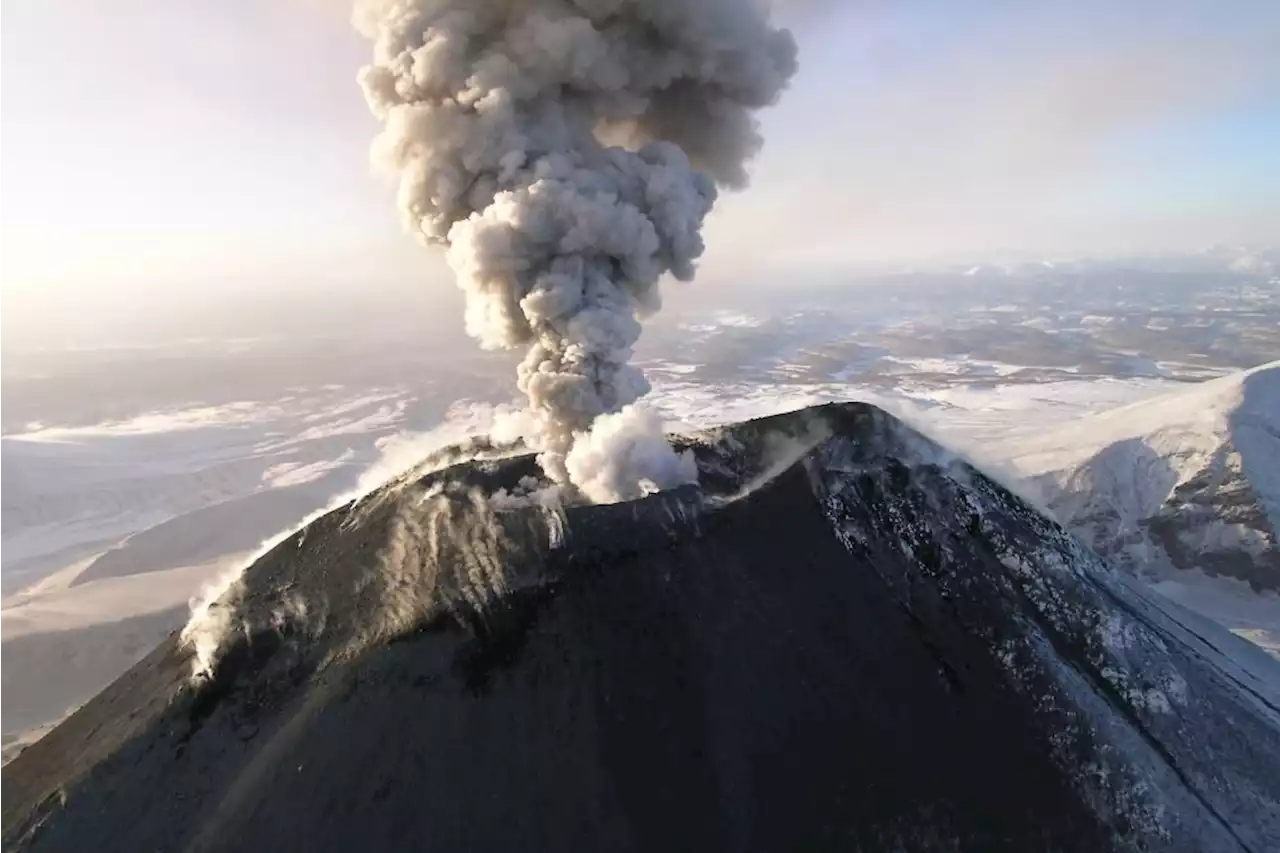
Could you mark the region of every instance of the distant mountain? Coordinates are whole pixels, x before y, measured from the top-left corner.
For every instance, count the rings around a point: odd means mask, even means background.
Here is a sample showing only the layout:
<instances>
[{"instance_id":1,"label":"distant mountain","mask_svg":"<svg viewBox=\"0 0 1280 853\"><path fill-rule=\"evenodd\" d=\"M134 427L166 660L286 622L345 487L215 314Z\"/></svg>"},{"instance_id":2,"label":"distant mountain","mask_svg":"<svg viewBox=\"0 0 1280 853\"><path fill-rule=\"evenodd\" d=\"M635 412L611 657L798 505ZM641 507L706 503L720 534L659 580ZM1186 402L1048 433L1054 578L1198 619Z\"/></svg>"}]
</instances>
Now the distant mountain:
<instances>
[{"instance_id":1,"label":"distant mountain","mask_svg":"<svg viewBox=\"0 0 1280 853\"><path fill-rule=\"evenodd\" d=\"M1014 465L1042 495L1053 516L1100 552L1123 566L1156 580L1175 577L1180 569L1239 579L1260 592L1280 589L1280 361L1134 404L1083 418L1013 447L1010 454Z\"/></svg>"},{"instance_id":2,"label":"distant mountain","mask_svg":"<svg viewBox=\"0 0 1280 853\"><path fill-rule=\"evenodd\" d=\"M950 271L973 277L1035 277L1050 273L1162 272L1179 274L1240 275L1267 278L1280 270L1280 247L1256 245L1215 245L1196 251L1159 252L1106 256L1063 256L1041 257L1021 252L1011 252L969 263L931 265L909 268L919 272Z\"/></svg>"},{"instance_id":3,"label":"distant mountain","mask_svg":"<svg viewBox=\"0 0 1280 853\"><path fill-rule=\"evenodd\" d=\"M3 769L3 834L5 850L537 850L1256 851L1280 849L1280 667L1254 647L1146 592L1017 497L883 412L864 404L831 405L702 432L676 442L696 455L701 483L623 504L552 509L512 503L503 491L538 473L533 457L487 451L448 467L439 461L314 521L254 562L203 618L190 648L176 635Z\"/></svg>"}]
</instances>

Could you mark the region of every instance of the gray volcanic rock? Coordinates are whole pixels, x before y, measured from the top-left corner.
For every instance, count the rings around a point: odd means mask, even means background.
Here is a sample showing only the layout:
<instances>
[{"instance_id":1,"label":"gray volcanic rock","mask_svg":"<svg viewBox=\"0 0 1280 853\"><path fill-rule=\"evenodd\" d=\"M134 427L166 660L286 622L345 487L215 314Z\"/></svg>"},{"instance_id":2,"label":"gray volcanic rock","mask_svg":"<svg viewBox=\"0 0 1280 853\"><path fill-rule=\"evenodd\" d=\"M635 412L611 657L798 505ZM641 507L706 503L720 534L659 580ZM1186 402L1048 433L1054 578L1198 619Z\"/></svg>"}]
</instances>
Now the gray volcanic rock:
<instances>
[{"instance_id":1,"label":"gray volcanic rock","mask_svg":"<svg viewBox=\"0 0 1280 853\"><path fill-rule=\"evenodd\" d=\"M208 673L193 678L193 653L176 635L3 770L4 845L15 850L861 850L1270 850L1280 848L1280 716L1275 663L1238 664L1251 647L1224 631L1188 630L1175 606L1160 603L1003 488L878 409L848 403L777 416L676 439L697 455L701 484L629 503L548 510L511 504L501 492L538 473L533 458L496 453L405 478L315 521L258 559L216 605L211 623L226 625Z\"/></svg>"}]
</instances>

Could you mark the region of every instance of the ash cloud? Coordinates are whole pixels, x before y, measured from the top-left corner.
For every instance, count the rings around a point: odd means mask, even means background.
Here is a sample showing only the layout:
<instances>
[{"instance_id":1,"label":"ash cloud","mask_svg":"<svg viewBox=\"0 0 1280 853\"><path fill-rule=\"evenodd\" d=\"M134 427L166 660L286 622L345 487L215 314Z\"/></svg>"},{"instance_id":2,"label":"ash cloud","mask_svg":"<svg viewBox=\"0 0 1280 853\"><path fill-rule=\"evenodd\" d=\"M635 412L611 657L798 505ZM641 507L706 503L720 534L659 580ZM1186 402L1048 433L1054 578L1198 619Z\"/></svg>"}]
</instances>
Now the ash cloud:
<instances>
[{"instance_id":1,"label":"ash cloud","mask_svg":"<svg viewBox=\"0 0 1280 853\"><path fill-rule=\"evenodd\" d=\"M353 22L373 43L373 61L360 72L360 85L382 129L372 148L375 163L398 180L398 203L405 225L427 245L443 245L466 299L466 331L487 348L525 348L517 383L527 400L525 437L551 480L597 502L623 500L696 477L691 464L676 457L662 435L661 422L636 402L650 389L641 372L629 363L644 315L659 309L658 281L665 273L688 281L704 248L700 228L721 187L746 184L746 162L762 145L753 112L776 101L796 69L796 45L789 32L771 25L767 7L758 0L368 0L357 4ZM608 435L593 435L597 422Z\"/></svg>"}]
</instances>

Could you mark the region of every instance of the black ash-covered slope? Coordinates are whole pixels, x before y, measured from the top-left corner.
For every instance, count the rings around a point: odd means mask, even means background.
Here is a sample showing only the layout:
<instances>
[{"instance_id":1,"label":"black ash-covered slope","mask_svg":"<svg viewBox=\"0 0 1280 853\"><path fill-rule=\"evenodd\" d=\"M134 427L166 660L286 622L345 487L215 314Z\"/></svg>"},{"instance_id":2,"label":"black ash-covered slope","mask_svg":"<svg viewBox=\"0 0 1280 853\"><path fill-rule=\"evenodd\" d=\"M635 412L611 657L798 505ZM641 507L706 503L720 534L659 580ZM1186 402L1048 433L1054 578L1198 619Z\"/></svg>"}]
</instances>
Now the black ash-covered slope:
<instances>
[{"instance_id":1,"label":"black ash-covered slope","mask_svg":"<svg viewBox=\"0 0 1280 853\"><path fill-rule=\"evenodd\" d=\"M212 612L227 626L207 675L193 679L193 652L174 637L3 770L4 847L34 850L982 850L1280 850L1280 715L1273 685L1232 664L1230 634L1198 634L1017 498L881 411L848 403L716 429L682 440L697 453L702 484L623 505L492 511L491 494L537 472L529 456L471 461L398 482L316 521L260 558Z\"/></svg>"}]
</instances>

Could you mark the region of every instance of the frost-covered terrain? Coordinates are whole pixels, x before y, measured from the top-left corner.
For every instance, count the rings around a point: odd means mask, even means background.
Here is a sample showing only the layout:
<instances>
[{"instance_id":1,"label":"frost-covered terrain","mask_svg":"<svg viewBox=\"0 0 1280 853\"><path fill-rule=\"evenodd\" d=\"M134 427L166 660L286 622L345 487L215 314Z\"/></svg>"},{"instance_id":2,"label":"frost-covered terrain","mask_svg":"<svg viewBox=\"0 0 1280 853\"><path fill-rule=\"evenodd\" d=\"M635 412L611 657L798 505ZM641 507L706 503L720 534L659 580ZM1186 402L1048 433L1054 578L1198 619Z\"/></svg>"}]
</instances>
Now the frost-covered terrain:
<instances>
[{"instance_id":1,"label":"frost-covered terrain","mask_svg":"<svg viewBox=\"0 0 1280 853\"><path fill-rule=\"evenodd\" d=\"M157 530L166 521L259 493L267 497L235 525L245 538L233 545L245 547L306 514L308 507L345 482L372 459L364 435L394 428L403 421L407 395L394 391L352 392L333 388L285 395L277 399L146 412L120 420L82 426L35 425L3 436L3 461L7 484L4 509L5 585L20 584L25 577L108 548L139 549L142 531Z\"/></svg>"},{"instance_id":2,"label":"frost-covered terrain","mask_svg":"<svg viewBox=\"0 0 1280 853\"><path fill-rule=\"evenodd\" d=\"M1158 589L1273 649L1280 649L1280 410L1280 361L1085 417L1010 444L1004 457L1056 517L1104 556L1156 584Z\"/></svg>"}]
</instances>

